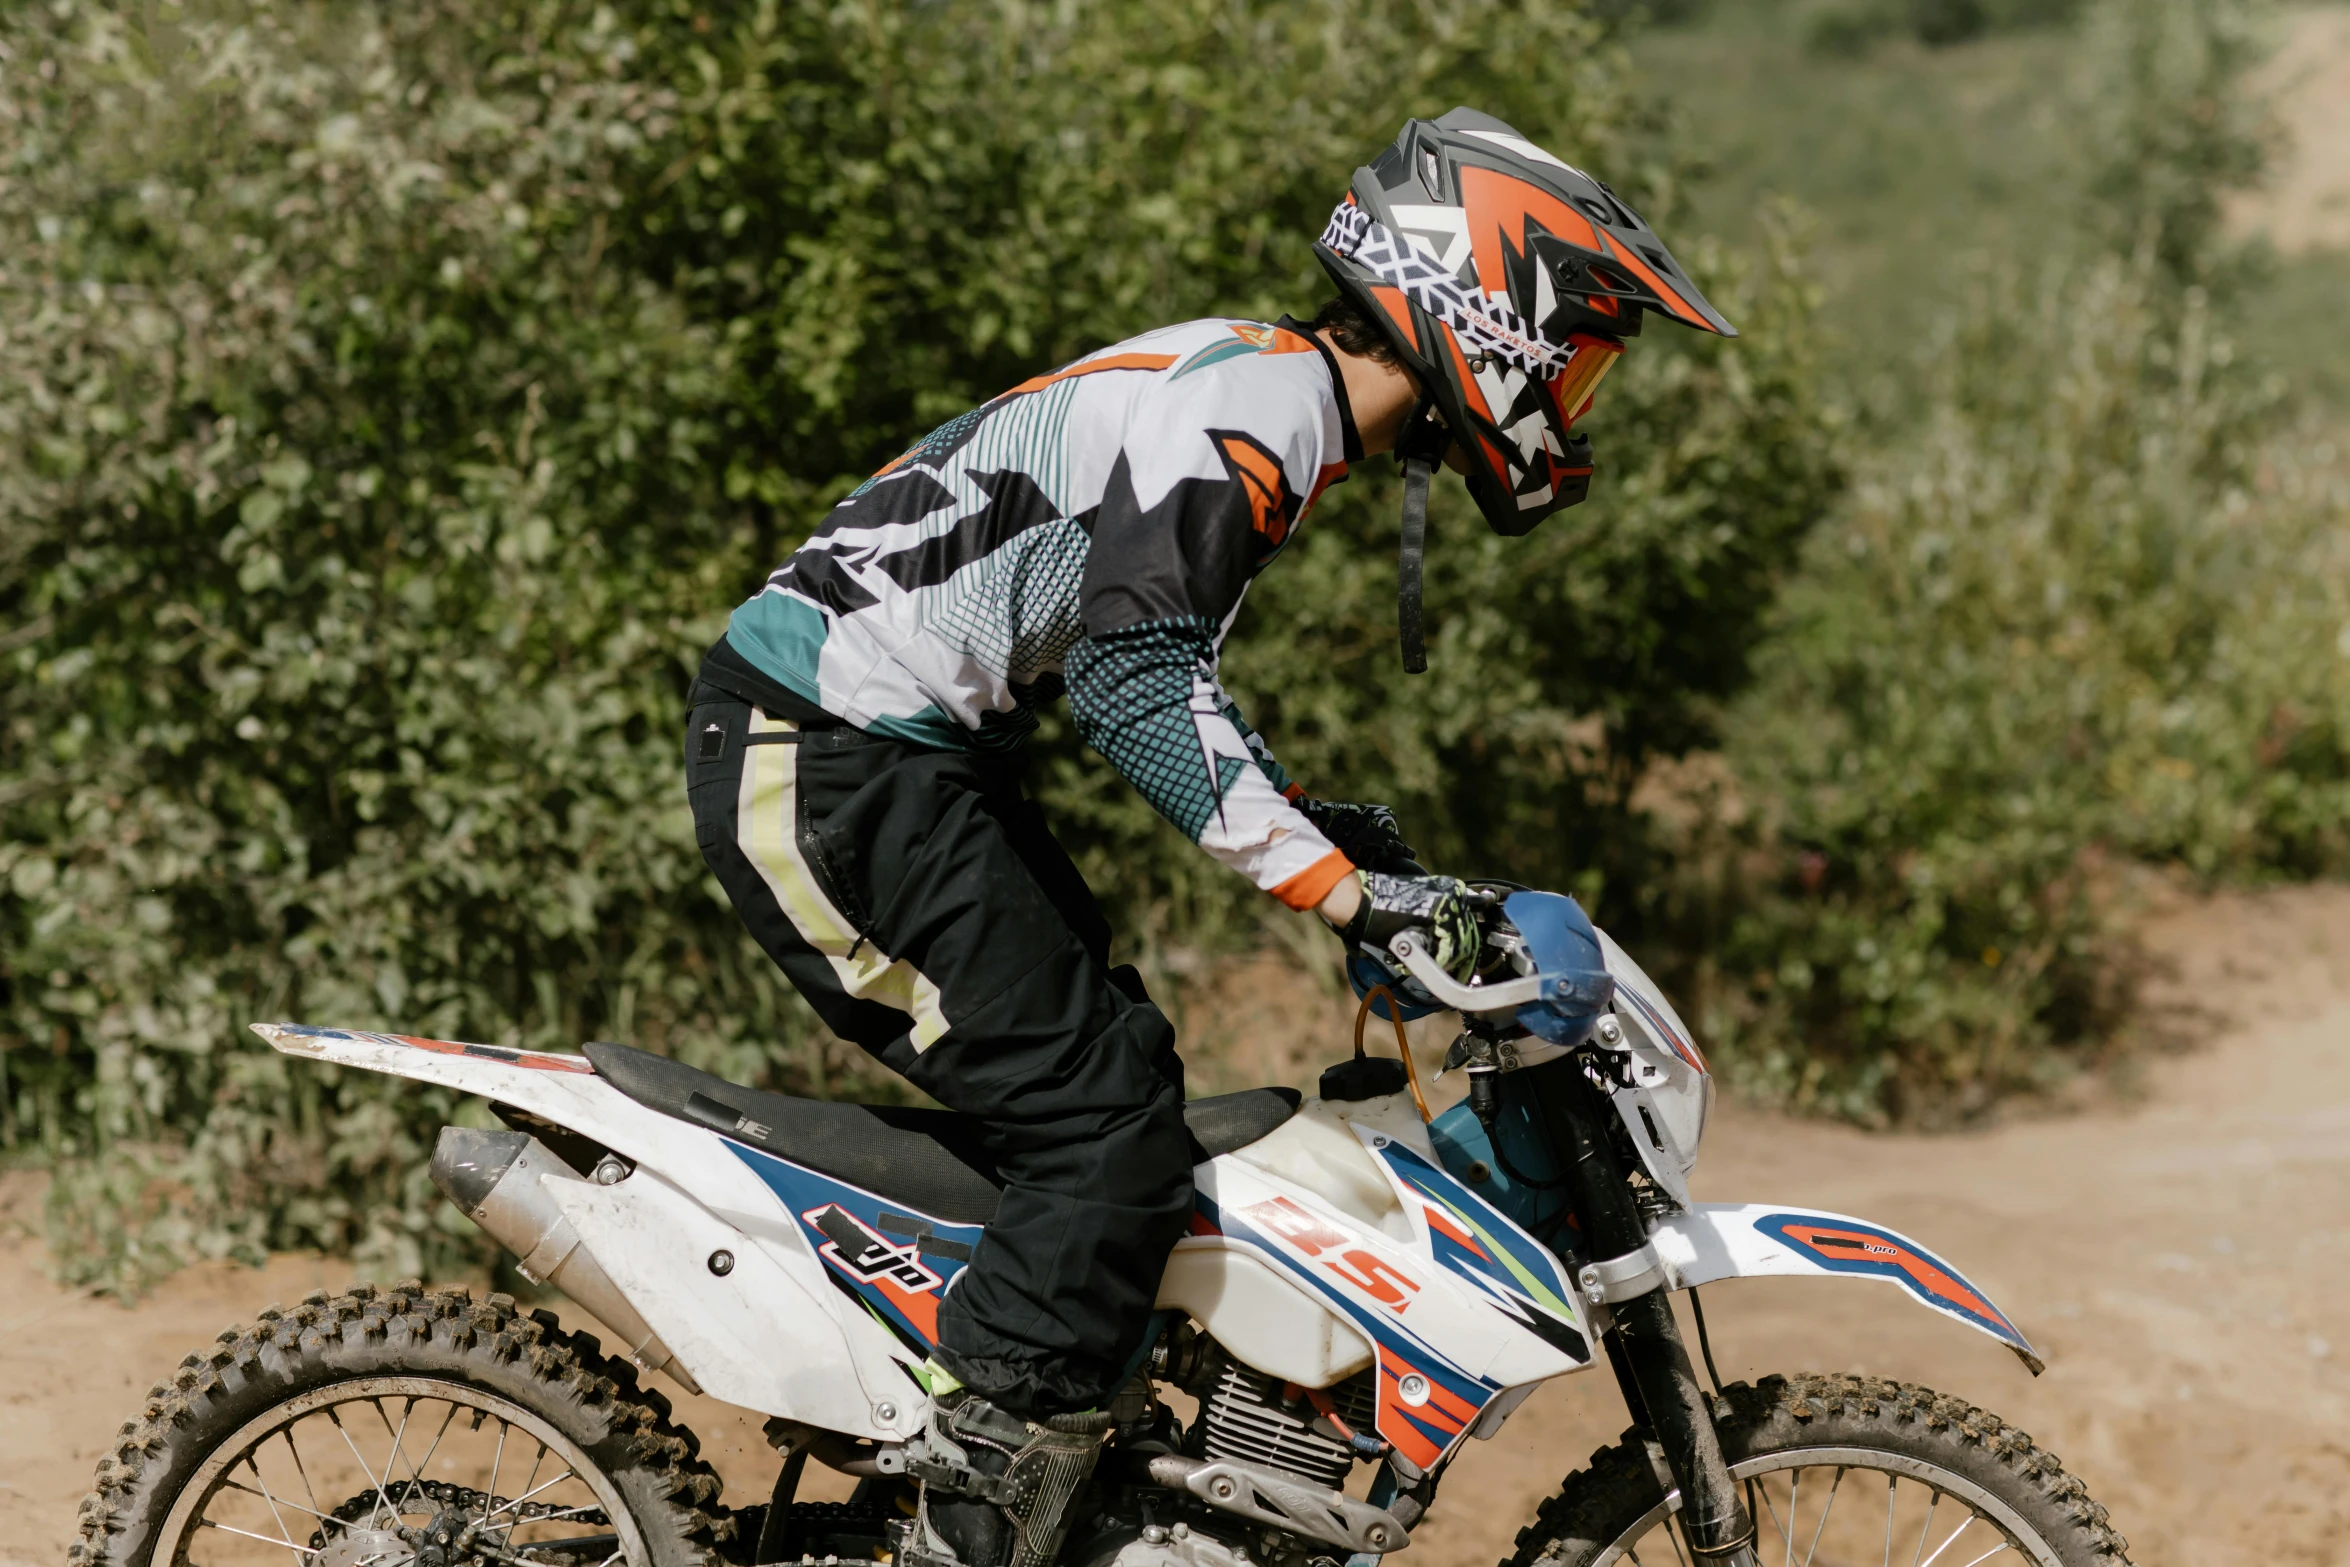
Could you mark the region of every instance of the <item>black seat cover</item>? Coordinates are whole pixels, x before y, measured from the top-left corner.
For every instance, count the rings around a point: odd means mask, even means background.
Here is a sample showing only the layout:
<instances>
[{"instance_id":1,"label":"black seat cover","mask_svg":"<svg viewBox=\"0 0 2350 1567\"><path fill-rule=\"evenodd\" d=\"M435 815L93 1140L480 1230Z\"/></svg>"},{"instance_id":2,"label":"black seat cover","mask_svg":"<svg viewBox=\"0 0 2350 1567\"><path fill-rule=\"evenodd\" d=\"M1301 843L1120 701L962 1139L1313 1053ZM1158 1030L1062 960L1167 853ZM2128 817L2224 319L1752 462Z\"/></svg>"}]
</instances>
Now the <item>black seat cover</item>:
<instances>
[{"instance_id":1,"label":"black seat cover","mask_svg":"<svg viewBox=\"0 0 2350 1567\"><path fill-rule=\"evenodd\" d=\"M984 1223L994 1215L1001 1183L977 1122L945 1110L818 1101L749 1089L662 1056L612 1042L589 1042L582 1049L597 1072L627 1096L643 1104L908 1205L932 1217L963 1223ZM1264 1088L1190 1101L1184 1110L1197 1161L1233 1151L1270 1133L1294 1115L1301 1098L1294 1088Z\"/></svg>"}]
</instances>

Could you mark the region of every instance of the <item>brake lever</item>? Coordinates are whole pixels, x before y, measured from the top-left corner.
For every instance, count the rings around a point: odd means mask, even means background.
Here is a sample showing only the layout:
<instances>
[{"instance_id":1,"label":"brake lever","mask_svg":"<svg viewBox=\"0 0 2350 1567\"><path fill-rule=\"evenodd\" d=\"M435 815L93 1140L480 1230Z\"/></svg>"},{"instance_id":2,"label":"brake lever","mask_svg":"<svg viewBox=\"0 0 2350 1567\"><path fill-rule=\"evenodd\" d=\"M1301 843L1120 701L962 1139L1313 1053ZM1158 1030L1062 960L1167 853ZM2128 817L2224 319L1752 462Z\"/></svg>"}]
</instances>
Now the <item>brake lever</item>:
<instances>
[{"instance_id":1,"label":"brake lever","mask_svg":"<svg viewBox=\"0 0 2350 1567\"><path fill-rule=\"evenodd\" d=\"M1495 984L1463 985L1436 963L1420 933L1408 930L1395 935L1389 946L1390 956L1440 1005L1462 1013L1508 1012L1543 999L1548 992L1564 984L1561 995L1571 994L1571 982L1547 980L1540 976L1526 976Z\"/></svg>"}]
</instances>

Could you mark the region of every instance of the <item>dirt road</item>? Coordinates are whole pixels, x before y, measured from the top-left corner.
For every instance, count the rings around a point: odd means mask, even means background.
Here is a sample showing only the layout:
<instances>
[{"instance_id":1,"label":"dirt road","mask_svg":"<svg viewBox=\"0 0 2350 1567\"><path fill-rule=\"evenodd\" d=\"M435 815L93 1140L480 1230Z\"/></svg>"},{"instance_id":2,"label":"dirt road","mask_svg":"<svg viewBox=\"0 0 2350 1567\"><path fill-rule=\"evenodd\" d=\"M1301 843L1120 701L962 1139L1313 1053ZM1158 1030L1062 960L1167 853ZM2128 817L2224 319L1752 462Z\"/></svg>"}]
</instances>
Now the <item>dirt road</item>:
<instances>
[{"instance_id":1,"label":"dirt road","mask_svg":"<svg viewBox=\"0 0 2350 1567\"><path fill-rule=\"evenodd\" d=\"M1726 1376L1801 1369L1866 1371L1918 1380L1999 1410L2053 1448L2111 1509L2141 1565L2336 1567L2350 1558L2350 1172L2350 888L2317 888L2202 905L2159 922L2152 943L2177 964L2171 990L2201 996L2216 1018L2199 1049L2149 1068L2134 1101L1962 1136L1874 1136L1725 1108L1709 1138L1697 1194L1708 1200L1781 1200L1857 1213L1911 1232L1967 1268L2042 1347L2050 1372L2034 1383L2004 1351L1874 1285L1780 1281L1718 1287L1708 1300ZM101 1445L178 1357L263 1304L347 1281L348 1268L312 1258L278 1258L264 1271L191 1269L135 1311L70 1295L47 1283L37 1245L17 1237L0 1246L0 1567L58 1560ZM1412 1554L1421 1567L1493 1563L1543 1493L1623 1424L1612 1387L1596 1375L1546 1389L1490 1444L1476 1444L1458 1463ZM750 1418L681 1398L737 1500L758 1499L771 1476Z\"/></svg>"},{"instance_id":2,"label":"dirt road","mask_svg":"<svg viewBox=\"0 0 2350 1567\"><path fill-rule=\"evenodd\" d=\"M2239 235L2262 231L2286 256L2322 248L2350 248L2350 6L2335 3L2297 7L2279 18L2275 52L2259 71L2254 85L2267 96L2279 138L2270 169L2258 190L2233 195L2226 201L2231 225Z\"/></svg>"}]
</instances>

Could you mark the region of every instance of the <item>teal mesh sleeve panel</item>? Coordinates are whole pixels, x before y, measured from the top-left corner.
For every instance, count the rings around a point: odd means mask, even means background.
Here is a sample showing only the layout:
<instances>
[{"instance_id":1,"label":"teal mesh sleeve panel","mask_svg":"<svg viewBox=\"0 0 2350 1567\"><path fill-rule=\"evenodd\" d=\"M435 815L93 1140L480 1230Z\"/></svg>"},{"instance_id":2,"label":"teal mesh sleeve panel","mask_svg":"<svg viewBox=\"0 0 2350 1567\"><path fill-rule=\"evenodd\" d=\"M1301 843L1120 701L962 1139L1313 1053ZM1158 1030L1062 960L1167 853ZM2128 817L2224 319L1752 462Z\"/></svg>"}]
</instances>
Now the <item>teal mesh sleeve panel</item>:
<instances>
[{"instance_id":1,"label":"teal mesh sleeve panel","mask_svg":"<svg viewBox=\"0 0 2350 1567\"><path fill-rule=\"evenodd\" d=\"M1203 682L1213 691L1216 623L1204 616L1190 615L1146 622L1078 641L1066 658L1065 675L1071 712L1080 737L1132 784L1156 810L1198 842L1242 768L1221 768L1204 743L1191 698Z\"/></svg>"},{"instance_id":2,"label":"teal mesh sleeve panel","mask_svg":"<svg viewBox=\"0 0 2350 1567\"><path fill-rule=\"evenodd\" d=\"M1254 730L1237 704L1227 694L1222 705L1222 712L1244 740L1256 764L1277 790L1285 795L1295 786L1292 777L1273 755L1262 737Z\"/></svg>"}]
</instances>

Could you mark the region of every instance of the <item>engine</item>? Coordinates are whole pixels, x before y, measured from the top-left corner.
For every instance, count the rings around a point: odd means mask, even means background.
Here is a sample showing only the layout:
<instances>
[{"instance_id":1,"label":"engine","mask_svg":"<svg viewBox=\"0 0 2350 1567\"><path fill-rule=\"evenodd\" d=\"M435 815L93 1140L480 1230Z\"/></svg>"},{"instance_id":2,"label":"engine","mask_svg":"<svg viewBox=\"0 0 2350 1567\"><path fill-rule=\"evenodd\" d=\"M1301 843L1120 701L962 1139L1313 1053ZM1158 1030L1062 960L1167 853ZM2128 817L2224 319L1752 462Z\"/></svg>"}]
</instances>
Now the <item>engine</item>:
<instances>
[{"instance_id":1,"label":"engine","mask_svg":"<svg viewBox=\"0 0 2350 1567\"><path fill-rule=\"evenodd\" d=\"M1374 1371L1367 1370L1326 1390L1300 1390L1219 1355L1215 1378L1203 1399L1204 1457L1259 1463L1323 1487L1341 1489L1358 1455L1347 1434L1373 1435L1376 1423Z\"/></svg>"},{"instance_id":2,"label":"engine","mask_svg":"<svg viewBox=\"0 0 2350 1567\"><path fill-rule=\"evenodd\" d=\"M1128 1461L1128 1480L1166 1489L1148 1509L1098 1517L1097 1531L1070 1544L1063 1567L1303 1567L1398 1549L1409 1538L1406 1524L1383 1508L1343 1494L1353 1464L1365 1456L1354 1440L1373 1436L1376 1418L1376 1376L1368 1370L1327 1389L1305 1389L1241 1365L1214 1341L1185 1327L1160 1344L1150 1371L1199 1399L1199 1414L1176 1453L1140 1446ZM1135 1428L1174 1438L1173 1416L1144 1392L1131 1412Z\"/></svg>"}]
</instances>

